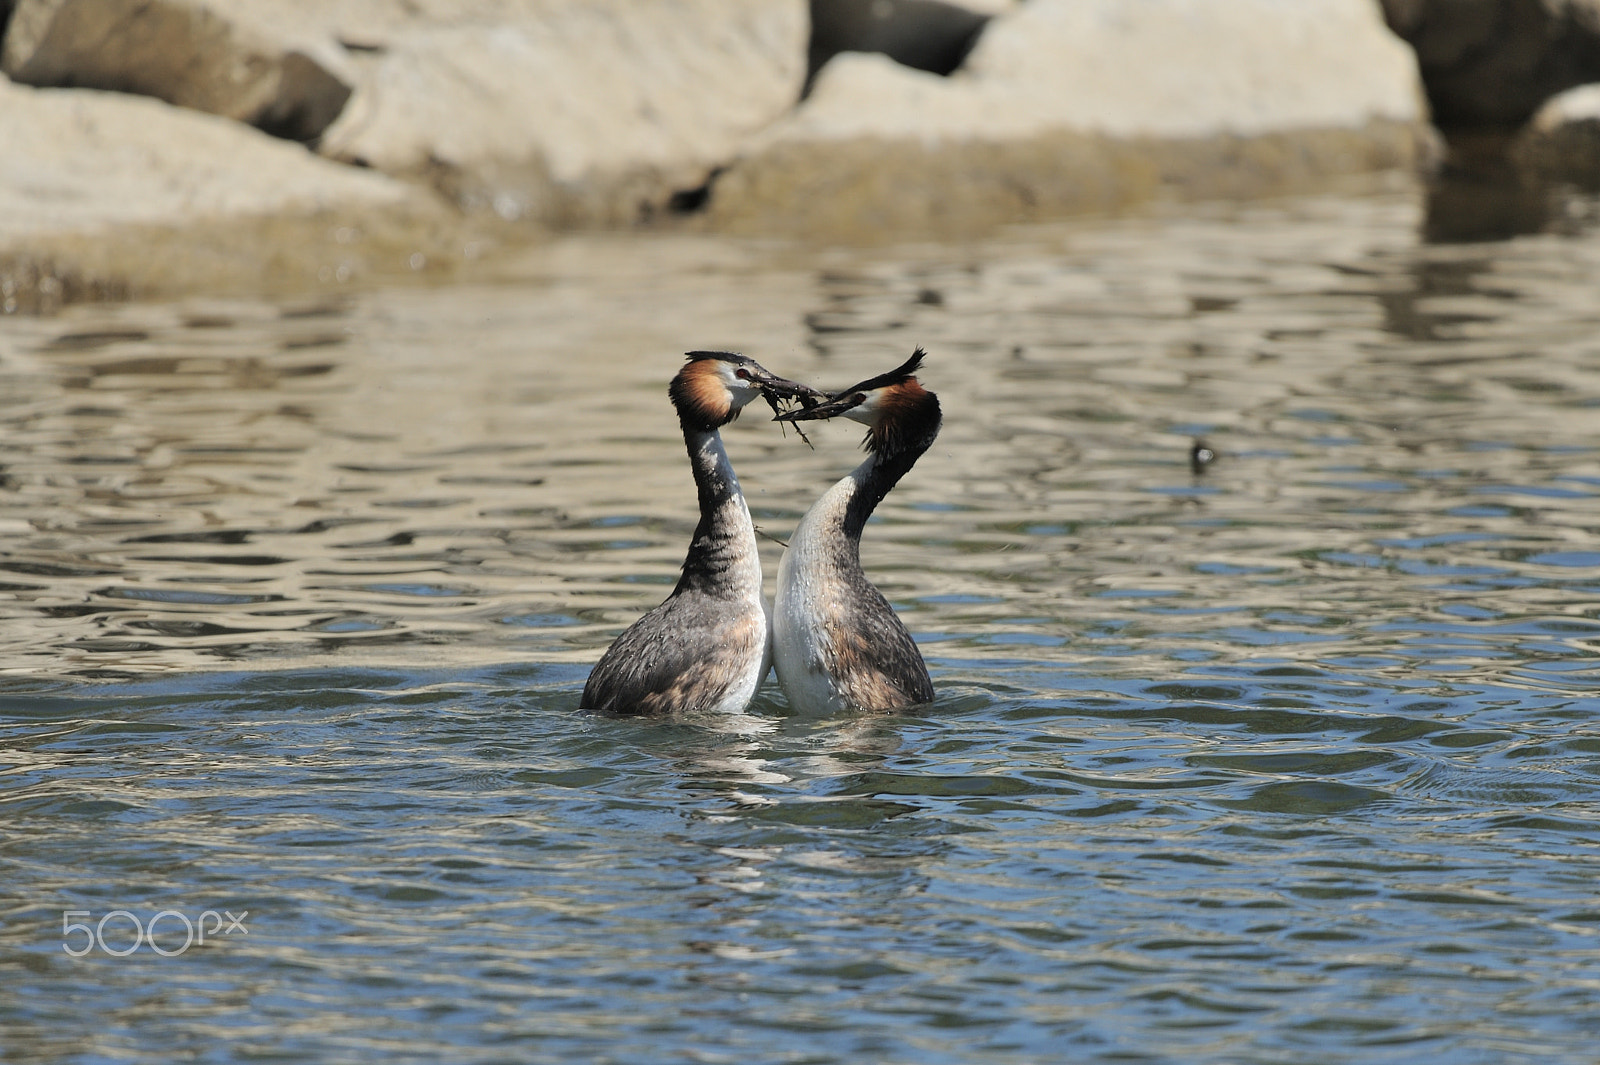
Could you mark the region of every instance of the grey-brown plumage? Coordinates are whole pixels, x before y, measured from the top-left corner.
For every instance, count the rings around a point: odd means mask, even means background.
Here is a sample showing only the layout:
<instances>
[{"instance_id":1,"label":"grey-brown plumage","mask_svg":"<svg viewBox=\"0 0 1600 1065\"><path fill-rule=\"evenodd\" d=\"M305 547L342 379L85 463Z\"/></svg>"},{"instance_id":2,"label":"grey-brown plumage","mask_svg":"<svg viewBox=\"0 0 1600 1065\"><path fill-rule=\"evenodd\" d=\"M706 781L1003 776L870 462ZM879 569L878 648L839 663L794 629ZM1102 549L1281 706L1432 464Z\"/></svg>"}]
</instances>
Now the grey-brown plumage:
<instances>
[{"instance_id":1,"label":"grey-brown plumage","mask_svg":"<svg viewBox=\"0 0 1600 1065\"><path fill-rule=\"evenodd\" d=\"M728 353L694 352L669 386L669 396L677 410L698 493L701 516L683 566L682 576L667 599L623 632L595 665L583 692L581 708L626 714L656 714L703 711L736 712L749 703L770 665L769 621L761 590L762 578L753 525L743 495L717 430L735 418L743 406L756 397L815 397L815 391L773 375L748 358Z\"/></svg>"},{"instance_id":2,"label":"grey-brown plumage","mask_svg":"<svg viewBox=\"0 0 1600 1065\"><path fill-rule=\"evenodd\" d=\"M823 495L801 520L780 563L773 623L774 664L790 706L807 713L849 709L890 710L931 702L935 695L925 663L909 633L880 592L867 580L859 561L859 540L868 516L935 440L942 420L937 397L923 388L913 375L925 355L919 348L903 366L834 394L826 403L780 416L793 421L844 416L868 424L868 459Z\"/></svg>"}]
</instances>

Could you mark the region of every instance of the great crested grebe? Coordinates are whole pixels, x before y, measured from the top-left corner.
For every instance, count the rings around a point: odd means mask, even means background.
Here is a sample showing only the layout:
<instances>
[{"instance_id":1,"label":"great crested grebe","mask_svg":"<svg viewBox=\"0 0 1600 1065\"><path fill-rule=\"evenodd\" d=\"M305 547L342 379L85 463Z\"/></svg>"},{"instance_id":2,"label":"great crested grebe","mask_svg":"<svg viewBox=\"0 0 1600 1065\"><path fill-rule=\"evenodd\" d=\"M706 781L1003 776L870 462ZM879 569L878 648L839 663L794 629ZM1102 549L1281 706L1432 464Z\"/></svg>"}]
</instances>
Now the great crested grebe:
<instances>
[{"instance_id":1,"label":"great crested grebe","mask_svg":"<svg viewBox=\"0 0 1600 1065\"><path fill-rule=\"evenodd\" d=\"M923 388L914 375L926 355L920 347L901 367L834 394L826 402L778 415L779 420L794 422L843 416L870 427L864 445L870 457L820 497L796 527L780 563L773 620L773 654L779 682L792 708L802 712L828 712L848 708L884 711L931 702L935 695L926 666L913 640L882 594L866 579L859 561L859 540L870 513L936 439L942 420L937 396Z\"/></svg>"},{"instance_id":2,"label":"great crested grebe","mask_svg":"<svg viewBox=\"0 0 1600 1065\"><path fill-rule=\"evenodd\" d=\"M753 524L739 484L720 437L719 428L735 419L746 404L761 396L778 412L780 400L827 398L824 394L774 375L746 356L721 352L691 352L667 390L679 418L698 491L700 518L677 584L666 600L623 632L609 647L589 676L580 704L583 709L632 714L658 714L685 711L738 712L748 704L770 668L770 622L762 590L762 574Z\"/></svg>"}]
</instances>

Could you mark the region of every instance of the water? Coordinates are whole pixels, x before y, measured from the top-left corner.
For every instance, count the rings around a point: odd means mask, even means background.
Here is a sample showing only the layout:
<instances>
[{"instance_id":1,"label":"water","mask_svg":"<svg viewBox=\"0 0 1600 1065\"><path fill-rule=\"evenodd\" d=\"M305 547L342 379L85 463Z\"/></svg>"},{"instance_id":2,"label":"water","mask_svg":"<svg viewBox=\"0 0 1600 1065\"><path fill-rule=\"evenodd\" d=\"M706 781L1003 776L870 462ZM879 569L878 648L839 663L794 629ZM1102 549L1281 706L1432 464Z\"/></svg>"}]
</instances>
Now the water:
<instances>
[{"instance_id":1,"label":"water","mask_svg":"<svg viewBox=\"0 0 1600 1065\"><path fill-rule=\"evenodd\" d=\"M1600 240L1580 212L1561 235L1427 246L1416 196L1181 208L1134 219L1018 229L982 243L820 251L679 237L571 240L528 253L478 283L286 301L96 307L0 325L0 764L0 1051L6 1061L787 1062L1588 1063L1600 1030L1600 420ZM923 645L941 698L903 716L793 717L770 687L739 719L641 722L577 714L582 678L609 638L668 591L695 520L692 487L663 386L686 348L738 348L782 374L836 386L894 365L919 343L946 413L944 434L868 527L864 562ZM761 526L781 538L818 493L858 460L856 425L818 426L811 449L752 411L724 434ZM1219 456L1199 474L1188 463L1197 437ZM184 920L211 932L186 949Z\"/></svg>"}]
</instances>

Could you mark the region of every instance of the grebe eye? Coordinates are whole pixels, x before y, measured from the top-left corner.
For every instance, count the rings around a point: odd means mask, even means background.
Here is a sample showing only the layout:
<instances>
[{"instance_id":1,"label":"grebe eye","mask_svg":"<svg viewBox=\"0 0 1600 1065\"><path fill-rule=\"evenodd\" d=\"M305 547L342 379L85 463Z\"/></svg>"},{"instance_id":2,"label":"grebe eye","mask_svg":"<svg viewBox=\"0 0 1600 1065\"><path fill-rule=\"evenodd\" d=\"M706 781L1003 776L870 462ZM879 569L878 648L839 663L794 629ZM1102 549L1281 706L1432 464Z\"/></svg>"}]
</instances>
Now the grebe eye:
<instances>
[{"instance_id":1,"label":"grebe eye","mask_svg":"<svg viewBox=\"0 0 1600 1065\"><path fill-rule=\"evenodd\" d=\"M745 368L740 368L736 370L736 377L742 380L749 380L751 375Z\"/></svg>"}]
</instances>

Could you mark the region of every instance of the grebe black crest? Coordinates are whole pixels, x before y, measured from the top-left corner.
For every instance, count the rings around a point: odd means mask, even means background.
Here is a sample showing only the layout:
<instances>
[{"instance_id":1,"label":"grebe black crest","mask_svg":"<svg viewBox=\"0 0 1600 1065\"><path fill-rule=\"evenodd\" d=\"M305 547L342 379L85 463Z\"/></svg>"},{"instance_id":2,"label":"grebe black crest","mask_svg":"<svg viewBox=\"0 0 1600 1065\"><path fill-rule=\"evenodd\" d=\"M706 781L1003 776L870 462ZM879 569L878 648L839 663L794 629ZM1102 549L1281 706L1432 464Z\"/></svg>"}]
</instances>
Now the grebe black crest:
<instances>
[{"instance_id":1,"label":"grebe black crest","mask_svg":"<svg viewBox=\"0 0 1600 1065\"><path fill-rule=\"evenodd\" d=\"M656 714L705 711L736 712L748 704L770 667L770 624L762 592L762 575L751 517L718 430L736 418L744 406L759 396L779 412L789 401L816 403L827 395L772 374L749 357L727 352L691 352L667 390L677 412L698 492L700 518L677 585L662 604L639 619L615 640L592 671L582 695L581 708L623 714Z\"/></svg>"},{"instance_id":2,"label":"grebe black crest","mask_svg":"<svg viewBox=\"0 0 1600 1065\"><path fill-rule=\"evenodd\" d=\"M935 440L943 418L936 395L923 388L915 375L926 355L920 347L902 366L832 394L821 403L777 415L779 420L795 422L844 416L867 425L867 460L822 495L801 520L780 563L773 621L773 654L780 684L792 708L805 712L825 712L843 709L893 710L931 702L935 695L927 668L913 640L884 597L865 577L859 559L859 540L868 516Z\"/></svg>"}]
</instances>

